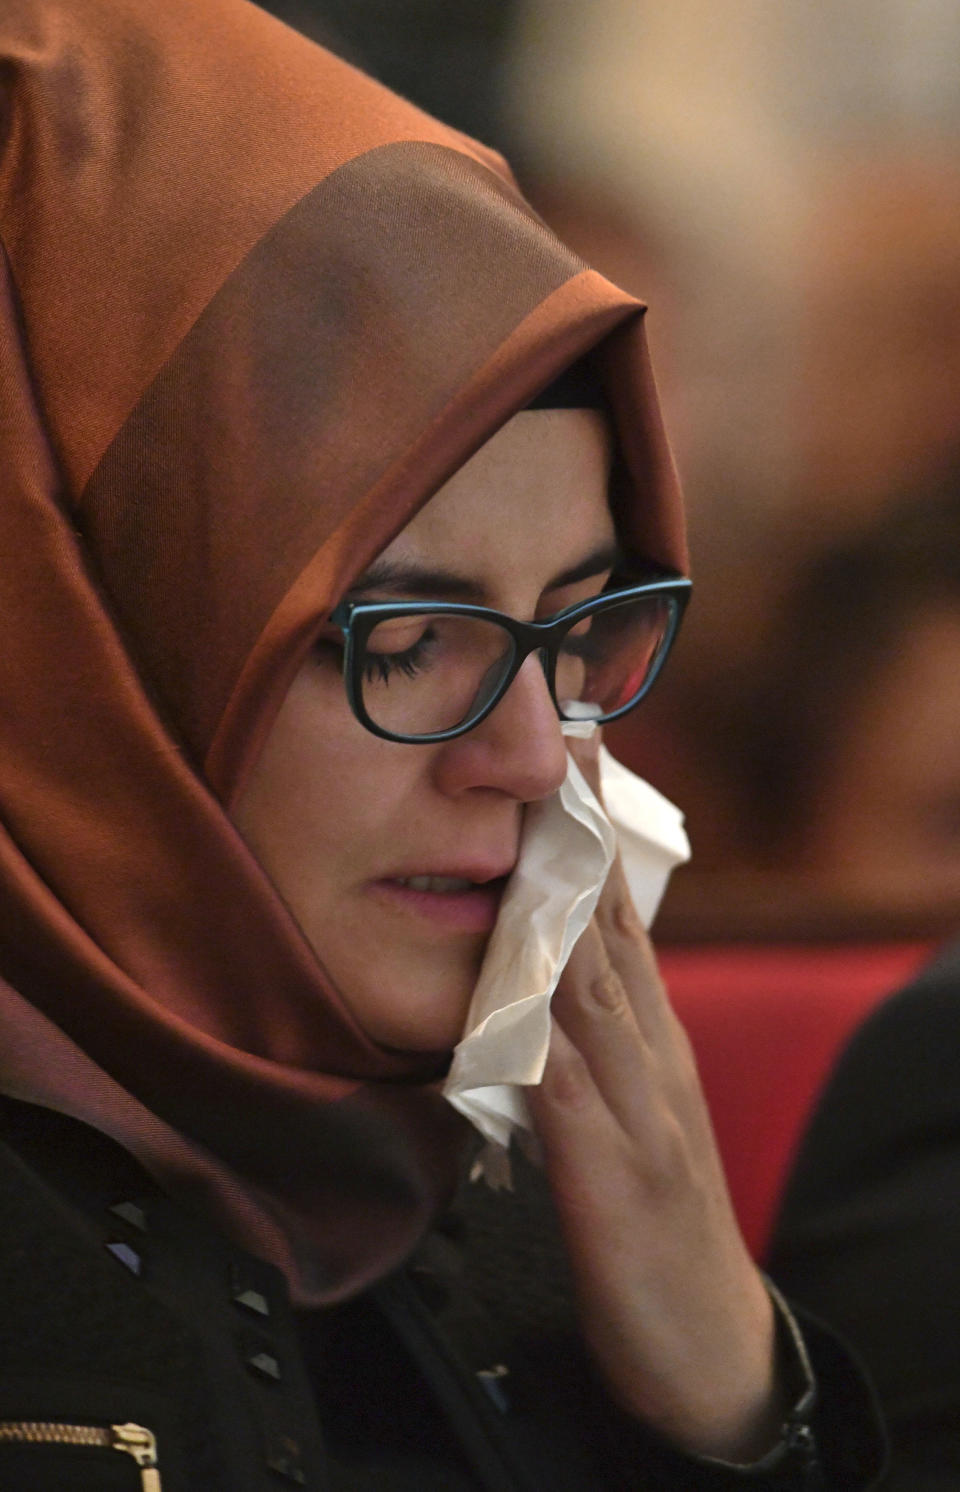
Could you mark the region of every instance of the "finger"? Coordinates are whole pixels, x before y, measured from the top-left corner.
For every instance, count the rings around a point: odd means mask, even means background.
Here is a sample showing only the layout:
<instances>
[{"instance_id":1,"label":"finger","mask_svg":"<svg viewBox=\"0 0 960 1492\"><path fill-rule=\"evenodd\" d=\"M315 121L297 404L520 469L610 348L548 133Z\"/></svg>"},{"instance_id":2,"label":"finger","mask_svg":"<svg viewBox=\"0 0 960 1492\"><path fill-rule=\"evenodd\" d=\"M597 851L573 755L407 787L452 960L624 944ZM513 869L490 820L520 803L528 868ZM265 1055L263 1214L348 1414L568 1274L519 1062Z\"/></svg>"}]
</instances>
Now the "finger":
<instances>
[{"instance_id":1,"label":"finger","mask_svg":"<svg viewBox=\"0 0 960 1492\"><path fill-rule=\"evenodd\" d=\"M595 920L608 958L621 980L641 1030L651 1042L661 1039L675 1018L662 982L651 942L638 914L618 854L615 858L600 896L595 913Z\"/></svg>"},{"instance_id":2,"label":"finger","mask_svg":"<svg viewBox=\"0 0 960 1492\"><path fill-rule=\"evenodd\" d=\"M635 906L618 850L601 892L595 916L604 938L610 960L620 977L641 1028L650 1040L662 1039L675 1023L675 1017L660 976L652 946ZM568 749L599 801L603 803L600 772L601 729L595 729L588 737L568 737Z\"/></svg>"},{"instance_id":3,"label":"finger","mask_svg":"<svg viewBox=\"0 0 960 1492\"><path fill-rule=\"evenodd\" d=\"M589 1177L594 1170L597 1156L606 1154L617 1127L582 1054L557 1021L551 1019L551 1032L548 1056L541 1084L526 1090L530 1112L543 1149L547 1172L555 1179L566 1178L568 1183L578 1176Z\"/></svg>"},{"instance_id":4,"label":"finger","mask_svg":"<svg viewBox=\"0 0 960 1492\"><path fill-rule=\"evenodd\" d=\"M607 927L595 917L576 944L558 985L553 1004L557 1018L587 1060L603 1093L621 1123L636 1135L650 1117L645 1107L649 1095L661 1095L689 1116L699 1109L699 1083L692 1046L671 1005L641 927L638 945L636 916L630 902L615 915L619 926Z\"/></svg>"},{"instance_id":5,"label":"finger","mask_svg":"<svg viewBox=\"0 0 960 1492\"><path fill-rule=\"evenodd\" d=\"M654 1069L657 1060L641 1030L621 979L608 956L599 930L594 923L585 930L572 953L554 997L553 1010L556 1023L582 1059L601 1098L621 1128L634 1135L644 1132L651 1120L650 1106L659 1087Z\"/></svg>"},{"instance_id":6,"label":"finger","mask_svg":"<svg viewBox=\"0 0 960 1492\"><path fill-rule=\"evenodd\" d=\"M567 1236L582 1231L580 1247L600 1247L603 1235L610 1246L625 1226L635 1249L637 1219L634 1210L641 1195L649 1204L676 1187L676 1176L690 1169L677 1163L685 1141L674 1121L657 1122L653 1113L641 1125L640 1140L620 1123L597 1084L587 1061L558 1022L552 1028L549 1055L541 1085L527 1090L530 1111L543 1150L545 1167L555 1199L565 1217Z\"/></svg>"}]
</instances>

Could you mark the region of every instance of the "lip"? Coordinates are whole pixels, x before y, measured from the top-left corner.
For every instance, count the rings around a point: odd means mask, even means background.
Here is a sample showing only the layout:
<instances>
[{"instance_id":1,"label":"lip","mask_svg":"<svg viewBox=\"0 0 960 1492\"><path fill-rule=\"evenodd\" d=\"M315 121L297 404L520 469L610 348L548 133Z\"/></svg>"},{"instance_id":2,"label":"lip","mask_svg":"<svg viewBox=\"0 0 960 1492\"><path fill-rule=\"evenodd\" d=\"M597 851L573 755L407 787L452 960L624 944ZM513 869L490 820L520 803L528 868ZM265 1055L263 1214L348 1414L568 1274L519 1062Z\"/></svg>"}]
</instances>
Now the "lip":
<instances>
[{"instance_id":1,"label":"lip","mask_svg":"<svg viewBox=\"0 0 960 1492\"><path fill-rule=\"evenodd\" d=\"M491 867L447 867L426 871L421 867L407 871L398 871L395 877L384 877L368 883L370 891L382 903L396 912L420 919L435 929L457 933L490 934L495 924L507 878L513 867L511 863L506 871L491 871ZM471 880L476 883L471 889L460 892L439 892L415 889L399 882L417 875L432 875Z\"/></svg>"},{"instance_id":2,"label":"lip","mask_svg":"<svg viewBox=\"0 0 960 1492\"><path fill-rule=\"evenodd\" d=\"M442 877L468 880L481 885L494 880L505 880L512 872L516 865L517 855L508 860L463 862L436 864L412 863L408 866L393 867L381 878L385 881L406 880L420 876Z\"/></svg>"}]
</instances>

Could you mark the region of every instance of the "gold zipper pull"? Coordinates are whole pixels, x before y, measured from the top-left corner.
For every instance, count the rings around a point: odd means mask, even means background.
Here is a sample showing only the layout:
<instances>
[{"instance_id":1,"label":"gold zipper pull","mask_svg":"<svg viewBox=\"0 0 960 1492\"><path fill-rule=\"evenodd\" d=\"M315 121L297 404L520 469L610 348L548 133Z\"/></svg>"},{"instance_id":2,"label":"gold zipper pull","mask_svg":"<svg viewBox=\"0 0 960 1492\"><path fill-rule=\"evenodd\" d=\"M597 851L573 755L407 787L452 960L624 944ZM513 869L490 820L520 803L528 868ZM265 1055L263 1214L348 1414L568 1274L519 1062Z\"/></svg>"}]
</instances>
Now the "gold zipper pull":
<instances>
[{"instance_id":1,"label":"gold zipper pull","mask_svg":"<svg viewBox=\"0 0 960 1492\"><path fill-rule=\"evenodd\" d=\"M112 1448L130 1454L140 1469L142 1492L162 1492L160 1477L157 1467L157 1445L156 1438L151 1431L142 1426L131 1423L111 1426L112 1439Z\"/></svg>"}]
</instances>

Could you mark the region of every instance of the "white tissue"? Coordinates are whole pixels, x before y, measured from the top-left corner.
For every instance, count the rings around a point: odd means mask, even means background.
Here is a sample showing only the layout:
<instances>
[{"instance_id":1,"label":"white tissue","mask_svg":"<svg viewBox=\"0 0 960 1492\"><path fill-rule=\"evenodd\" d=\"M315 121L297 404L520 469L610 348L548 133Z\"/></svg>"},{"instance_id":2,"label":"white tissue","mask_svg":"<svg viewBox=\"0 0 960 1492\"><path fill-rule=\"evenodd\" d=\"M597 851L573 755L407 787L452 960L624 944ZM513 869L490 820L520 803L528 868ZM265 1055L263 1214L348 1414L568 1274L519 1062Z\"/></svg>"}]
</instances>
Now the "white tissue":
<instances>
[{"instance_id":1,"label":"white tissue","mask_svg":"<svg viewBox=\"0 0 960 1492\"><path fill-rule=\"evenodd\" d=\"M527 808L518 862L508 883L469 1008L465 1028L442 1091L450 1103L465 1115L488 1141L480 1166L491 1185L509 1184L508 1148L513 1131L531 1131L523 1088L541 1081L549 1043L551 998L569 954L593 914L617 847L640 918L649 927L673 866L690 857L680 810L600 748L600 767L606 814L572 758L558 793ZM590 721L565 724L564 734L584 737L596 729Z\"/></svg>"},{"instance_id":2,"label":"white tissue","mask_svg":"<svg viewBox=\"0 0 960 1492\"><path fill-rule=\"evenodd\" d=\"M690 847L681 811L648 783L626 768L601 745L600 752L600 775L606 813L615 831L624 871L638 915L647 929L652 925L672 869L690 859Z\"/></svg>"}]
</instances>

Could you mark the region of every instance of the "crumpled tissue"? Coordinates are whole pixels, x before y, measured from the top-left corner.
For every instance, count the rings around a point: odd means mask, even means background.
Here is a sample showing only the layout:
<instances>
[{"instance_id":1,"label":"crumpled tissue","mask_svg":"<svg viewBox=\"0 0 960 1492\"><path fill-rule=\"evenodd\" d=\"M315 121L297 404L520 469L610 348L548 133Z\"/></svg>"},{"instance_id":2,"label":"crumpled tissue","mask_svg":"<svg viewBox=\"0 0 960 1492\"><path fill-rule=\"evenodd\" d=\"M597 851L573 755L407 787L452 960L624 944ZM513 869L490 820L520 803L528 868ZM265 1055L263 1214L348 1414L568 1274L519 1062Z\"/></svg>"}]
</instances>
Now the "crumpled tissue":
<instances>
[{"instance_id":1,"label":"crumpled tissue","mask_svg":"<svg viewBox=\"0 0 960 1492\"><path fill-rule=\"evenodd\" d=\"M593 914L617 847L639 916L649 928L672 868L690 857L681 812L651 786L624 767L601 746L600 773L606 813L571 756L559 792L527 808L518 862L508 882L468 1011L464 1035L456 1048L442 1094L477 1127L488 1143L476 1167L492 1186L509 1185L509 1143L515 1131L521 1140L532 1135L523 1089L542 1079L550 1037L550 1001L568 957ZM564 724L566 735L587 736L596 726L588 721Z\"/></svg>"}]
</instances>

